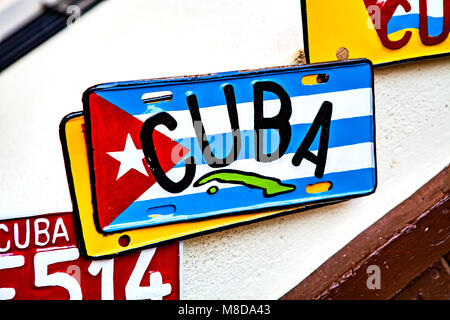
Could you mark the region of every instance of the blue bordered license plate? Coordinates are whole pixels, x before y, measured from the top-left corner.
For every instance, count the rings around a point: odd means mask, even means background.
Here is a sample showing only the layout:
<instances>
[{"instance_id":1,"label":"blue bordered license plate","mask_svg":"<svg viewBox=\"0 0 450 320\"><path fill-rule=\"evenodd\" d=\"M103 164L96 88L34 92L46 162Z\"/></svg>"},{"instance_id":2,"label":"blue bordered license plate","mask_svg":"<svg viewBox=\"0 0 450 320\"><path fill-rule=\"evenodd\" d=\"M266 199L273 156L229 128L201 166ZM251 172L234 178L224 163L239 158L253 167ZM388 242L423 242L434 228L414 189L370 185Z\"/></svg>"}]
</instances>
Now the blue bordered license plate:
<instances>
[{"instance_id":1,"label":"blue bordered license plate","mask_svg":"<svg viewBox=\"0 0 450 320\"><path fill-rule=\"evenodd\" d=\"M87 89L83 97L87 142L91 175L95 221L102 232L114 232L175 222L182 222L265 209L331 202L371 194L376 189L376 160L375 156L373 71L371 62L363 59L345 62L222 73L208 75L104 84Z\"/></svg>"}]
</instances>

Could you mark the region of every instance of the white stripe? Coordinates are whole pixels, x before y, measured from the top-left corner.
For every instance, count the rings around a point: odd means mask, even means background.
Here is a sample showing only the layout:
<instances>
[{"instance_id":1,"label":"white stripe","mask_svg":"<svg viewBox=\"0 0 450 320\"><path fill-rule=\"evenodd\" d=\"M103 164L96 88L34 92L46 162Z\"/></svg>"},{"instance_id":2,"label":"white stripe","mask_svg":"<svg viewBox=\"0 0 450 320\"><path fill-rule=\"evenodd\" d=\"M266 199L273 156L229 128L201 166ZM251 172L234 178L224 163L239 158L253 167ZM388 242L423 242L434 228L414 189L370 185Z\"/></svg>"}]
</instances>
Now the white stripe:
<instances>
[{"instance_id":1,"label":"white stripe","mask_svg":"<svg viewBox=\"0 0 450 320\"><path fill-rule=\"evenodd\" d=\"M292 106L292 115L290 119L290 124L312 123L319 109L324 101L329 101L333 103L333 107L332 120L365 116L372 115L372 88L364 88L351 90L304 96L299 96L291 98ZM228 114L226 105L207 107L200 109L203 124L207 135L231 132ZM184 138L195 137L195 133L190 114L188 110L170 111L168 113L176 119L177 123L177 128L173 131L169 131L165 126L158 126L157 130L173 139L180 139ZM254 130L254 109L253 102L237 104L239 124L241 130ZM264 100L264 116L269 117L274 116L279 112L280 104L279 100ZM144 122L150 115L144 114L135 116L135 117Z\"/></svg>"},{"instance_id":2,"label":"white stripe","mask_svg":"<svg viewBox=\"0 0 450 320\"><path fill-rule=\"evenodd\" d=\"M309 177L313 177L316 166L307 160L303 161L300 166L296 167L292 165L291 161L294 154L288 154L276 161L268 163L257 163L255 159L249 159L237 160L225 168L230 169L235 169L259 174L285 180ZM328 151L325 173L331 173L362 169L365 168L373 168L375 165L373 156L374 154L374 145L370 142L351 145L341 147L331 148ZM156 183L145 192L137 201L141 201L159 198L173 197L174 195L164 190ZM176 167L166 174L174 181L180 181L185 173L185 167ZM183 195L206 192L210 185L195 187L191 186L178 195ZM194 181L212 170L206 163L202 165L197 165ZM236 185L215 183L221 188L237 187Z\"/></svg>"},{"instance_id":3,"label":"white stripe","mask_svg":"<svg viewBox=\"0 0 450 320\"><path fill-rule=\"evenodd\" d=\"M448 0L430 0L432 1L427 1L427 15L430 17L443 17L443 2ZM410 0L409 2L411 5L411 9L408 13L400 4L397 8L394 14L394 16L399 16L411 14L418 14L420 13L419 4L419 0Z\"/></svg>"}]
</instances>

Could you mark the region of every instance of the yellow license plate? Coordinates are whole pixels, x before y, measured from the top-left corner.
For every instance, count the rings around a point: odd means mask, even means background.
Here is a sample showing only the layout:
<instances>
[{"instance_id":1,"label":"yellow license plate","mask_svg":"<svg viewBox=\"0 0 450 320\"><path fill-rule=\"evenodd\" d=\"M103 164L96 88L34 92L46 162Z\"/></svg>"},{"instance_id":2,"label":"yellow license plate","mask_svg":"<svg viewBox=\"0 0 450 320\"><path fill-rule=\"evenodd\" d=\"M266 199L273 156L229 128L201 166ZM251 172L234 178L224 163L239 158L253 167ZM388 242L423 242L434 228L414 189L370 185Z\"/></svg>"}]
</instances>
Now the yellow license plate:
<instances>
[{"instance_id":1,"label":"yellow license plate","mask_svg":"<svg viewBox=\"0 0 450 320\"><path fill-rule=\"evenodd\" d=\"M152 246L170 240L182 238L228 227L259 220L283 213L290 213L299 211L305 207L300 206L286 210L270 210L249 214L237 214L202 220L177 223L156 226L121 232L106 234L100 233L96 228L93 212L91 183L90 179L87 150L84 134L84 117L82 111L67 116L63 120L60 127L60 133L70 187L72 191L72 199L77 223L78 235L81 246L82 253L88 257L97 258L116 254L148 246Z\"/></svg>"},{"instance_id":2,"label":"yellow license plate","mask_svg":"<svg viewBox=\"0 0 450 320\"><path fill-rule=\"evenodd\" d=\"M450 54L450 40L449 36L450 20L450 0L404 0L400 1L382 0L302 0L303 24L305 48L308 63L359 58L368 58L376 65L383 65L422 58L442 56Z\"/></svg>"}]
</instances>

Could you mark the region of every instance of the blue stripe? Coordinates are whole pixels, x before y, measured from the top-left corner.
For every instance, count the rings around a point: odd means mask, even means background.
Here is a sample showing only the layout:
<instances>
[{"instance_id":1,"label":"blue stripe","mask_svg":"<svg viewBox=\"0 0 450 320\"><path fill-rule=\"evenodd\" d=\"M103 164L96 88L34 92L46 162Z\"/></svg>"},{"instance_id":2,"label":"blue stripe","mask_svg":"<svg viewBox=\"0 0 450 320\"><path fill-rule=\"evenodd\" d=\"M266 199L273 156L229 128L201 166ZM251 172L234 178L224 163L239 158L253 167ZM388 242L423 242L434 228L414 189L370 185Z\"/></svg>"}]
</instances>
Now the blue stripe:
<instances>
[{"instance_id":1,"label":"blue stripe","mask_svg":"<svg viewBox=\"0 0 450 320\"><path fill-rule=\"evenodd\" d=\"M329 148L332 148L361 143L374 141L373 132L373 116L364 116L360 117L341 119L332 121L330 127ZM225 158L229 153L232 147L232 133L225 133L223 134L209 135L208 138L214 155L219 159ZM255 158L255 136L253 130L243 130L241 133L241 151L237 160ZM311 124L296 124L291 126L291 141L285 154L295 153L309 130ZM203 157L196 137L191 138L177 139L176 141L192 151L186 156L193 156L196 164L204 164L206 163ZM279 138L278 131L272 130L264 130L264 142L263 149L265 154L269 154L277 149L279 145ZM309 150L317 150L320 139L320 134L318 134ZM185 162L181 161L175 167L183 167Z\"/></svg>"},{"instance_id":2,"label":"blue stripe","mask_svg":"<svg viewBox=\"0 0 450 320\"><path fill-rule=\"evenodd\" d=\"M289 180L283 182L295 185L297 189L290 193L284 194L268 199L263 197L261 189L252 189L242 186L221 189L214 195L203 193L135 202L111 223L104 231L110 232L132 228L152 226L165 223L203 218L234 212L259 209L277 206L284 206L316 201L369 193L374 190L376 183L375 168L370 168L327 174L321 179L313 177ZM176 208L176 212L163 219L155 219L147 216L147 208L166 206L173 204ZM314 194L308 194L305 190L307 185L330 180L334 186L329 192Z\"/></svg>"},{"instance_id":3,"label":"blue stripe","mask_svg":"<svg viewBox=\"0 0 450 320\"><path fill-rule=\"evenodd\" d=\"M372 87L372 76L369 63L362 63L340 66L316 68L308 68L302 67L290 69L277 69L278 71L270 71L253 74L247 74L243 72L231 72L205 77L201 81L189 79L163 82L156 80L152 81L140 82L140 85L124 87L123 88L97 89L96 93L113 104L121 108L132 115L151 114L163 111L187 110L186 94L192 92L196 94L200 108L226 104L222 87L224 83L233 84L237 103L253 102L253 82L265 80L273 81L279 84L286 90L290 97L318 94ZM172 101L162 102L151 105L144 104L141 100L142 95L149 92L166 91L170 90L173 94ZM323 84L308 86L301 83L302 76L323 73L329 74L329 81ZM263 99L273 99L278 98L273 94L268 92Z\"/></svg>"},{"instance_id":4,"label":"blue stripe","mask_svg":"<svg viewBox=\"0 0 450 320\"><path fill-rule=\"evenodd\" d=\"M387 26L387 33L391 34L401 30L412 28L419 29L419 20L420 22L419 14L406 14L408 15L396 16L392 17ZM428 17L428 32L429 36L438 36L442 33L443 29L443 17Z\"/></svg>"}]
</instances>

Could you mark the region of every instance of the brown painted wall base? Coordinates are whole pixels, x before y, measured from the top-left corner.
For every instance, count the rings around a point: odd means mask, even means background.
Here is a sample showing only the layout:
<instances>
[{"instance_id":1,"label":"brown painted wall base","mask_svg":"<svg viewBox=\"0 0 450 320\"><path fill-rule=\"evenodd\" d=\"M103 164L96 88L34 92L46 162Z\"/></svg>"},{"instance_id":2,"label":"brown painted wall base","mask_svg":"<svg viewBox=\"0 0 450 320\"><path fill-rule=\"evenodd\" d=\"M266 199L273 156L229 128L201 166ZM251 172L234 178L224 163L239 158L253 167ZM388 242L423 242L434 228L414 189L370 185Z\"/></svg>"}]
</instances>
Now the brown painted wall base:
<instances>
[{"instance_id":1,"label":"brown painted wall base","mask_svg":"<svg viewBox=\"0 0 450 320\"><path fill-rule=\"evenodd\" d=\"M415 279L397 294L393 299L396 300L450 300L450 275L449 258L445 257L441 257L438 261L428 268L420 276Z\"/></svg>"},{"instance_id":2,"label":"brown painted wall base","mask_svg":"<svg viewBox=\"0 0 450 320\"><path fill-rule=\"evenodd\" d=\"M389 299L393 297L403 289L414 279L424 272L428 267L450 251L450 169L446 168L410 197L388 213L374 224L364 231L322 265L281 299ZM368 289L367 280L370 276L367 272L367 268L373 265L380 267L381 289Z\"/></svg>"}]
</instances>

